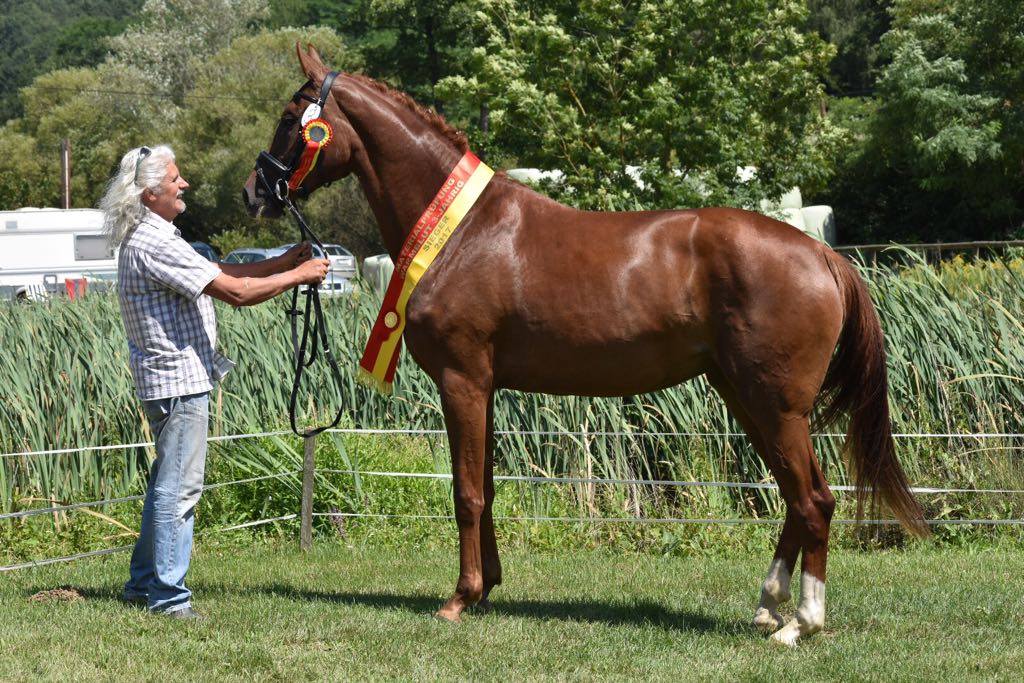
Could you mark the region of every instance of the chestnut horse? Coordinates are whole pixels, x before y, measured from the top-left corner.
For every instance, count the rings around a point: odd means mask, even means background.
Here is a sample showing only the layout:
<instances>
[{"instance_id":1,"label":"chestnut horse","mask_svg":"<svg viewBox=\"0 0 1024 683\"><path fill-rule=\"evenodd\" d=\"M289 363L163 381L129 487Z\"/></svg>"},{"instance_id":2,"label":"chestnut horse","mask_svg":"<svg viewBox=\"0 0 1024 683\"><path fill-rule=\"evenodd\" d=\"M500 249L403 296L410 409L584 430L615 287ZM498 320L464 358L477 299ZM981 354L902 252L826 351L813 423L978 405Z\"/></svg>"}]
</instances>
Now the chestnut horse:
<instances>
[{"instance_id":1,"label":"chestnut horse","mask_svg":"<svg viewBox=\"0 0 1024 683\"><path fill-rule=\"evenodd\" d=\"M883 334L864 282L845 259L792 226L755 213L731 208L611 213L580 211L555 202L497 173L419 284L408 303L404 341L413 358L438 385L451 450L455 509L460 545L460 570L454 594L436 614L455 622L469 605L483 603L502 578L493 520L493 399L496 389L596 396L634 395L664 389L704 373L775 476L788 510L753 623L784 645L823 628L824 586L830 521L835 503L812 447L809 419L820 395L819 415L826 424L843 411L851 415L847 444L860 504L884 501L907 528L924 535L926 527L895 454L891 435ZM334 82L322 115L332 124L336 136L302 186L303 194L354 172L362 185L392 259L397 257L408 232L467 148L466 137L408 97L364 76L341 73ZM288 159L299 139L300 119L309 102L297 96L286 106L269 152ZM314 48L297 49L307 82L300 91L315 98L328 71ZM785 623L777 608L790 598L791 575L802 551L801 597L794 618ZM245 202L251 213L279 217L281 209L257 197L254 173L243 188Z\"/></svg>"}]
</instances>

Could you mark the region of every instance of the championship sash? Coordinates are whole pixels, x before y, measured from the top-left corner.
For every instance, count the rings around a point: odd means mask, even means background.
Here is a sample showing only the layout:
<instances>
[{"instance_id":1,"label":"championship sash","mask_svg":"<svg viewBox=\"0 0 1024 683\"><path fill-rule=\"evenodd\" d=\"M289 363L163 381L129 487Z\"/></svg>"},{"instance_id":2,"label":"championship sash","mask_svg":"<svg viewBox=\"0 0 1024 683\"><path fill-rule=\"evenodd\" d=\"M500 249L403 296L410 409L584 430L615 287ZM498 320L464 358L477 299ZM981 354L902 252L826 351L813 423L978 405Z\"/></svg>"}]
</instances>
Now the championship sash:
<instances>
[{"instance_id":1,"label":"championship sash","mask_svg":"<svg viewBox=\"0 0 1024 683\"><path fill-rule=\"evenodd\" d=\"M400 352L402 335L406 322L406 305L418 282L472 207L495 172L468 150L451 173L411 230L400 252L379 313L371 331L358 371L359 381L385 394L390 394Z\"/></svg>"}]
</instances>

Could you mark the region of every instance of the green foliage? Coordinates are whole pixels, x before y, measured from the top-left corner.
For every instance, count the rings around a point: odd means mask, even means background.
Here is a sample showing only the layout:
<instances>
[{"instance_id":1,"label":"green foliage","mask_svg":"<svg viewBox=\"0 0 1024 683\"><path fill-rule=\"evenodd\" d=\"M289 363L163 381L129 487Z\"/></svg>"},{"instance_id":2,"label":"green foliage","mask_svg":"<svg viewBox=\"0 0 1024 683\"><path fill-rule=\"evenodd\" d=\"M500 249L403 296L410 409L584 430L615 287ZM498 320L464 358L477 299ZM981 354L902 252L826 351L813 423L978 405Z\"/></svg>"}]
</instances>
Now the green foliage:
<instances>
[{"instance_id":1,"label":"green foliage","mask_svg":"<svg viewBox=\"0 0 1024 683\"><path fill-rule=\"evenodd\" d=\"M282 237L266 228L262 227L256 232L243 229L235 228L225 229L210 237L210 243L223 257L237 249L249 247L262 248L273 248L279 246L282 242Z\"/></svg>"},{"instance_id":2,"label":"green foliage","mask_svg":"<svg viewBox=\"0 0 1024 683\"><path fill-rule=\"evenodd\" d=\"M38 75L51 69L95 65L102 61L107 53L106 38L120 32L139 9L142 0L5 0L0 6L0 40L4 48L0 55L0 123L22 114L17 89L28 84Z\"/></svg>"},{"instance_id":3,"label":"green foliage","mask_svg":"<svg viewBox=\"0 0 1024 683\"><path fill-rule=\"evenodd\" d=\"M16 205L0 201L0 206L51 206L55 204L55 197L59 197L59 167L55 166L58 159L56 153L50 158L38 154L35 141L31 136L18 132L15 127L9 125L0 130L0 197L6 198L17 197Z\"/></svg>"},{"instance_id":4,"label":"green foliage","mask_svg":"<svg viewBox=\"0 0 1024 683\"><path fill-rule=\"evenodd\" d=\"M54 52L43 66L43 71L64 68L95 65L103 61L109 52L106 38L120 34L126 25L125 19L104 17L86 16L64 27L53 39L55 46Z\"/></svg>"},{"instance_id":5,"label":"green foliage","mask_svg":"<svg viewBox=\"0 0 1024 683\"><path fill-rule=\"evenodd\" d=\"M205 61L236 38L250 31L252 26L267 16L266 0L146 0L137 22L125 32L110 41L117 62L135 67L145 74L149 88L171 94L177 103L193 87L196 71Z\"/></svg>"},{"instance_id":6,"label":"green foliage","mask_svg":"<svg viewBox=\"0 0 1024 683\"><path fill-rule=\"evenodd\" d=\"M300 39L315 42L328 60L339 68L355 68L359 62L342 44L338 36L327 28L311 29L283 29L239 37L196 66L193 87L176 113L169 137L177 152L182 173L194 187L189 193L189 208L176 222L191 234L206 237L228 228L244 228L255 235L261 231L280 232L277 244L292 241L292 226L284 221L260 224L248 215L240 199L241 187L251 170L259 151L267 147L281 113L290 96L304 81L295 53L295 42ZM329 201L326 191L318 194L311 203L311 219L317 224L323 217L314 207Z\"/></svg>"},{"instance_id":7,"label":"green foliage","mask_svg":"<svg viewBox=\"0 0 1024 683\"><path fill-rule=\"evenodd\" d=\"M42 188L32 190L48 198L44 205L59 206L59 145L62 137L71 140L73 169L71 190L74 207L95 206L103 192L111 173L127 149L145 143L166 121L160 101L142 97L125 101L124 96L112 96L102 91L136 91L144 81L141 72L126 66L105 63L99 67L57 70L41 76L21 92L26 116L9 125L7 130L17 130L32 137L34 143L32 152L50 171ZM0 198L1 206L19 206L25 203L20 196Z\"/></svg>"},{"instance_id":8,"label":"green foliage","mask_svg":"<svg viewBox=\"0 0 1024 683\"><path fill-rule=\"evenodd\" d=\"M56 70L41 76L21 92L26 115L0 129L0 170L0 207L59 204L59 141L64 137L71 139L73 160L72 195L74 206L95 206L114 167L127 149L142 144L169 143L174 147L182 173L191 183L187 211L177 222L189 238L207 240L226 229L236 231L221 240L239 246L278 245L295 239L290 223L260 223L245 212L239 193L259 151L266 146L285 102L303 80L293 49L297 39L315 41L329 61L340 68L359 69L359 57L343 46L339 37L327 28L285 29L244 34L253 13L236 15L234 29L225 28L225 20L217 24L224 35L211 35L202 23L191 40L206 39L204 49L189 55L176 82L161 87L181 87L181 91L160 90L148 72L162 60L183 58L175 50L160 51L159 47L172 45L181 32L194 29L183 17L175 24L168 18L164 33L132 31L118 38L118 54L99 67ZM362 255L381 251L375 223L358 185L350 181L319 193L309 202L308 213L323 239L354 245ZM146 21L155 22L154 7L166 8L171 3L148 3Z\"/></svg>"},{"instance_id":9,"label":"green foliage","mask_svg":"<svg viewBox=\"0 0 1024 683\"><path fill-rule=\"evenodd\" d=\"M798 184L807 199L835 206L841 237L846 242L1018 237L1024 217L1024 151L1022 1L836 0L627 2L539 0L523 3L506 0L147 0L78 0L70 2L10 0L0 15L0 34L7 49L0 59L0 119L25 113L0 129L0 208L58 204L58 143L65 136L73 141L73 205L94 206L118 157L132 145L172 142L195 189L181 223L188 237L208 239L224 230L261 231L241 209L237 190L270 133L284 100L300 81L289 40L317 42L331 65L379 77L443 112L495 166L538 166L567 172L566 184L543 188L564 201L585 207L630 209L720 204L749 205ZM362 256L382 250L374 222L357 183L351 179L313 197L308 211L326 239L344 243ZM875 91L874 98L824 99L822 81L832 93ZM735 173L739 166L757 166L757 178L744 184Z\"/></svg>"},{"instance_id":10,"label":"green foliage","mask_svg":"<svg viewBox=\"0 0 1024 683\"><path fill-rule=\"evenodd\" d=\"M562 198L587 208L651 208L723 203L750 204L756 196L776 196L793 185L819 187L828 179L840 134L818 112L823 96L820 82L832 50L816 35L801 31L807 12L800 2L609 2L605 0L571 3L556 0L524 4L503 0L474 0L467 4L480 37L463 74L443 80L443 94L489 105L493 134L483 145L498 161L565 171L568 191ZM757 177L742 189L737 167L757 166ZM636 166L641 183L626 168Z\"/></svg>"},{"instance_id":11,"label":"green foliage","mask_svg":"<svg viewBox=\"0 0 1024 683\"><path fill-rule=\"evenodd\" d=\"M878 81L877 107L863 142L840 174L840 181L826 198L841 209L844 241L903 239L929 242L958 239L1006 238L1018 234L1024 217L1024 82L1019 66L1024 60L1024 2L999 0L956 0L944 3L901 0L894 3L892 28L881 42L891 60Z\"/></svg>"},{"instance_id":12,"label":"green foliage","mask_svg":"<svg viewBox=\"0 0 1024 683\"><path fill-rule=\"evenodd\" d=\"M891 0L809 0L808 5L810 12L808 25L819 32L823 38L836 47L836 54L831 62L827 79L829 91L843 96L868 94L872 91L882 58L879 43L881 36L888 30L891 20L888 11Z\"/></svg>"},{"instance_id":13,"label":"green foliage","mask_svg":"<svg viewBox=\"0 0 1024 683\"><path fill-rule=\"evenodd\" d=\"M293 25L319 25L332 28L344 37L348 45L364 56L366 74L388 82L406 92L425 105L431 105L440 111L446 111L450 103L441 98L434 88L442 78L459 72L463 65L462 55L468 46L467 15L463 0L333 0L280 0L271 3L274 22L289 22Z\"/></svg>"}]
</instances>

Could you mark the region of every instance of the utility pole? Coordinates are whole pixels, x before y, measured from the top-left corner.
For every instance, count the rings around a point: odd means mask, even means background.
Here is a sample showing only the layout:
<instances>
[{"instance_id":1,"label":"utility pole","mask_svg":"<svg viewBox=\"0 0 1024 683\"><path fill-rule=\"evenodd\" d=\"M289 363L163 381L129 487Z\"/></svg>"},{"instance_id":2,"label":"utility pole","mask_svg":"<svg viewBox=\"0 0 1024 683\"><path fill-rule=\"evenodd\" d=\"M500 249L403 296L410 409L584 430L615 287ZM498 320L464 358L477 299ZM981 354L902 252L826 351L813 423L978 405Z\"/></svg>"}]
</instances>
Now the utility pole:
<instances>
[{"instance_id":1,"label":"utility pole","mask_svg":"<svg viewBox=\"0 0 1024 683\"><path fill-rule=\"evenodd\" d=\"M71 190L70 186L71 176L71 144L68 138L61 139L61 172L62 204L61 208L66 209L71 209Z\"/></svg>"},{"instance_id":2,"label":"utility pole","mask_svg":"<svg viewBox=\"0 0 1024 683\"><path fill-rule=\"evenodd\" d=\"M481 104L480 111L480 116L479 123L482 134L482 138L486 141L489 130L489 104L485 102ZM486 150L482 145L480 156L481 160L486 160Z\"/></svg>"}]
</instances>

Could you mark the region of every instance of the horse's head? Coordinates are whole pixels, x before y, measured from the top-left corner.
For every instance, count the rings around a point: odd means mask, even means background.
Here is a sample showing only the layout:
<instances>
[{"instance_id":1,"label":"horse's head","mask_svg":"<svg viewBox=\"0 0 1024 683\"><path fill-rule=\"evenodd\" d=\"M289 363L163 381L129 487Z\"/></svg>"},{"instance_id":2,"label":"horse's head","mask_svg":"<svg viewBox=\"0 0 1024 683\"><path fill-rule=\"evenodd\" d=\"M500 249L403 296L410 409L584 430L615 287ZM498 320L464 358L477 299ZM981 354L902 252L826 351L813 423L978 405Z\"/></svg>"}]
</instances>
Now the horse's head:
<instances>
[{"instance_id":1,"label":"horse's head","mask_svg":"<svg viewBox=\"0 0 1024 683\"><path fill-rule=\"evenodd\" d=\"M318 188L351 173L353 149L359 142L354 130L329 90L322 90L329 72L315 48L309 45L305 52L298 43L296 47L302 70L308 80L293 96L283 111L268 152L261 153L255 168L242 189L243 201L251 215L277 217L282 214L283 199L304 198ZM322 94L323 100L321 111L312 110ZM323 143L319 149L315 149L316 143Z\"/></svg>"}]
</instances>

